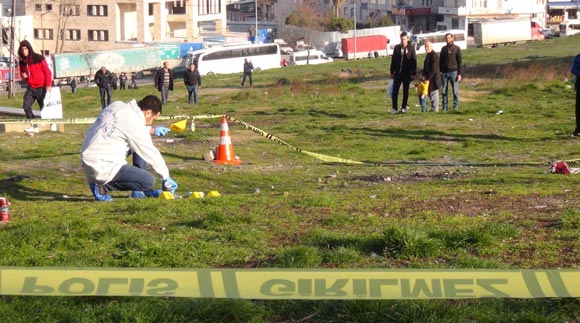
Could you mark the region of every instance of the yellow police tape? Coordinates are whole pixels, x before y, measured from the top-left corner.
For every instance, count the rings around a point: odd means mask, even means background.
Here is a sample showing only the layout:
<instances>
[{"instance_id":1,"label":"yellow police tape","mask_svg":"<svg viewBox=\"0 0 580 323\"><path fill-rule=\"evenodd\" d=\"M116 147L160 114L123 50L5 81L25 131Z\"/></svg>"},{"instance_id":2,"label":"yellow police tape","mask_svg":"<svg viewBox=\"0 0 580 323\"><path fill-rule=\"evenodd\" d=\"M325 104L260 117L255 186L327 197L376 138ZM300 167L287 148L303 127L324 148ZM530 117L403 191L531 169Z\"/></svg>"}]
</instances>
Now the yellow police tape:
<instances>
[{"instance_id":1,"label":"yellow police tape","mask_svg":"<svg viewBox=\"0 0 580 323\"><path fill-rule=\"evenodd\" d=\"M97 268L42 268L0 267L0 295L65 296L117 296L264 299L344 300L353 299L444 299L486 298L551 298L580 297L580 270L481 270L363 269L172 269Z\"/></svg>"},{"instance_id":2,"label":"yellow police tape","mask_svg":"<svg viewBox=\"0 0 580 323\"><path fill-rule=\"evenodd\" d=\"M231 116L223 115L201 115L193 116L179 115L161 116L156 119L161 121L168 120L192 119L191 131L195 131L195 119L205 119L226 117L229 121L240 125L272 141L287 147L298 152L302 153L326 162L365 165L379 165L371 163L362 162L306 151L292 145L269 133ZM34 119L34 124L77 124L91 124L96 121L96 117L91 117L87 118L65 119ZM0 123L24 123L29 124L30 120L18 119L1 119Z\"/></svg>"}]
</instances>

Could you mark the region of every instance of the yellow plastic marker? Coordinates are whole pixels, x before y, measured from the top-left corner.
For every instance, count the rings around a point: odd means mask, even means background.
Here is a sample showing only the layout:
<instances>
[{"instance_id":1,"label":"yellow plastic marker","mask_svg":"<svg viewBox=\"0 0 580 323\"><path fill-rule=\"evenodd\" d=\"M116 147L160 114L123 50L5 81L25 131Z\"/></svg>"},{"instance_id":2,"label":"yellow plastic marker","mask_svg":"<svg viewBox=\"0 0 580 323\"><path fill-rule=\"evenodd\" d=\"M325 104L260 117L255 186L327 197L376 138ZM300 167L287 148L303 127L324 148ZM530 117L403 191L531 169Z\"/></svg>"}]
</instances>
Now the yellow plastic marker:
<instances>
[{"instance_id":1,"label":"yellow plastic marker","mask_svg":"<svg viewBox=\"0 0 580 323\"><path fill-rule=\"evenodd\" d=\"M199 199L203 198L205 194L202 192L192 192L192 193L189 198L192 199Z\"/></svg>"},{"instance_id":2,"label":"yellow plastic marker","mask_svg":"<svg viewBox=\"0 0 580 323\"><path fill-rule=\"evenodd\" d=\"M171 192L165 191L161 193L159 197L161 199L169 200L170 199L175 199L174 195Z\"/></svg>"},{"instance_id":3,"label":"yellow plastic marker","mask_svg":"<svg viewBox=\"0 0 580 323\"><path fill-rule=\"evenodd\" d=\"M207 193L207 197L219 197L221 196L219 192L217 191L211 191Z\"/></svg>"},{"instance_id":4,"label":"yellow plastic marker","mask_svg":"<svg viewBox=\"0 0 580 323\"><path fill-rule=\"evenodd\" d=\"M170 130L180 133L184 131L186 127L187 121L187 119L185 119L174 123L169 126Z\"/></svg>"}]
</instances>

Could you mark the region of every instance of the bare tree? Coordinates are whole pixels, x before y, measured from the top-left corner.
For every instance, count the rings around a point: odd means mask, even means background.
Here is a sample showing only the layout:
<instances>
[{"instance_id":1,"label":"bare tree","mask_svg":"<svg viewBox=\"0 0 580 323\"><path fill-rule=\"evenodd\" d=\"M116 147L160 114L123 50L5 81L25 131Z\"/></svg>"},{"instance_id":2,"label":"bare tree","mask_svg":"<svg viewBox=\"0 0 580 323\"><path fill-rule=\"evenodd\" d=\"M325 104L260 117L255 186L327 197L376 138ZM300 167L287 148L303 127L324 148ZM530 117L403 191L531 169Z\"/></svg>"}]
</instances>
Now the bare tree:
<instances>
[{"instance_id":1,"label":"bare tree","mask_svg":"<svg viewBox=\"0 0 580 323\"><path fill-rule=\"evenodd\" d=\"M56 22L57 20L56 29L56 39L55 52L59 53L63 52L64 45L67 38L67 24L80 15L80 0L52 0L57 7L56 10Z\"/></svg>"},{"instance_id":2,"label":"bare tree","mask_svg":"<svg viewBox=\"0 0 580 323\"><path fill-rule=\"evenodd\" d=\"M310 35L312 30L317 30L321 29L321 22L323 17L316 7L316 0L304 0L297 8L298 25L307 29L307 41L308 45L307 48L308 52L307 59L307 64L309 64L310 50Z\"/></svg>"},{"instance_id":3,"label":"bare tree","mask_svg":"<svg viewBox=\"0 0 580 323\"><path fill-rule=\"evenodd\" d=\"M340 16L340 10L341 6L345 3L346 0L332 0L335 11L335 14L338 19Z\"/></svg>"}]
</instances>

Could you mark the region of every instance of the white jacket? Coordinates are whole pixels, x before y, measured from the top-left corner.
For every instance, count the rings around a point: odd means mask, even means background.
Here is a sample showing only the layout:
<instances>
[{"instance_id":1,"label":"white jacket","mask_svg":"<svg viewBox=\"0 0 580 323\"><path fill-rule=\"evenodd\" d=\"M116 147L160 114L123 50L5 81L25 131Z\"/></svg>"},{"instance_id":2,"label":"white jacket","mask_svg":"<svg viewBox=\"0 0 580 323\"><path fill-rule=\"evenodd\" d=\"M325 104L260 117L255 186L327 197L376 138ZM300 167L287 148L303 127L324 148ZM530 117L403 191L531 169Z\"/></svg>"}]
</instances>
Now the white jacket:
<instances>
[{"instance_id":1,"label":"white jacket","mask_svg":"<svg viewBox=\"0 0 580 323\"><path fill-rule=\"evenodd\" d=\"M81 159L83 169L89 182L103 185L111 181L121 168L127 164L126 158L130 150L142 157L155 171L163 179L168 179L169 171L161 154L152 141L143 112L139 108L135 100L131 100L128 104L117 100L102 111L95 122L86 133L81 151Z\"/></svg>"}]
</instances>

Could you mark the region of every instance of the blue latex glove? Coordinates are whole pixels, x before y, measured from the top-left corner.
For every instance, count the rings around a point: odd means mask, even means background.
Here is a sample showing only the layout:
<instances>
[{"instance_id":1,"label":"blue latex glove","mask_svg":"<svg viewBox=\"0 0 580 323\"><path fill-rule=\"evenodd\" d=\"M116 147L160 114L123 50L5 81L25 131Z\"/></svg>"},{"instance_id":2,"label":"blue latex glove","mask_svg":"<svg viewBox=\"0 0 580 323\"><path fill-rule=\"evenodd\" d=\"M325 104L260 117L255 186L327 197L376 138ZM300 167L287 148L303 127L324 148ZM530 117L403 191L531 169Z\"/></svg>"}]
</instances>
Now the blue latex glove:
<instances>
[{"instance_id":1,"label":"blue latex glove","mask_svg":"<svg viewBox=\"0 0 580 323\"><path fill-rule=\"evenodd\" d=\"M172 193L173 194L178 187L178 184L173 180L169 177L168 178L163 180L162 182L162 186L164 191L168 191Z\"/></svg>"},{"instance_id":2,"label":"blue latex glove","mask_svg":"<svg viewBox=\"0 0 580 323\"><path fill-rule=\"evenodd\" d=\"M170 133L170 129L166 127L160 126L159 126L155 128L154 133L155 136L165 136L169 131Z\"/></svg>"}]
</instances>

